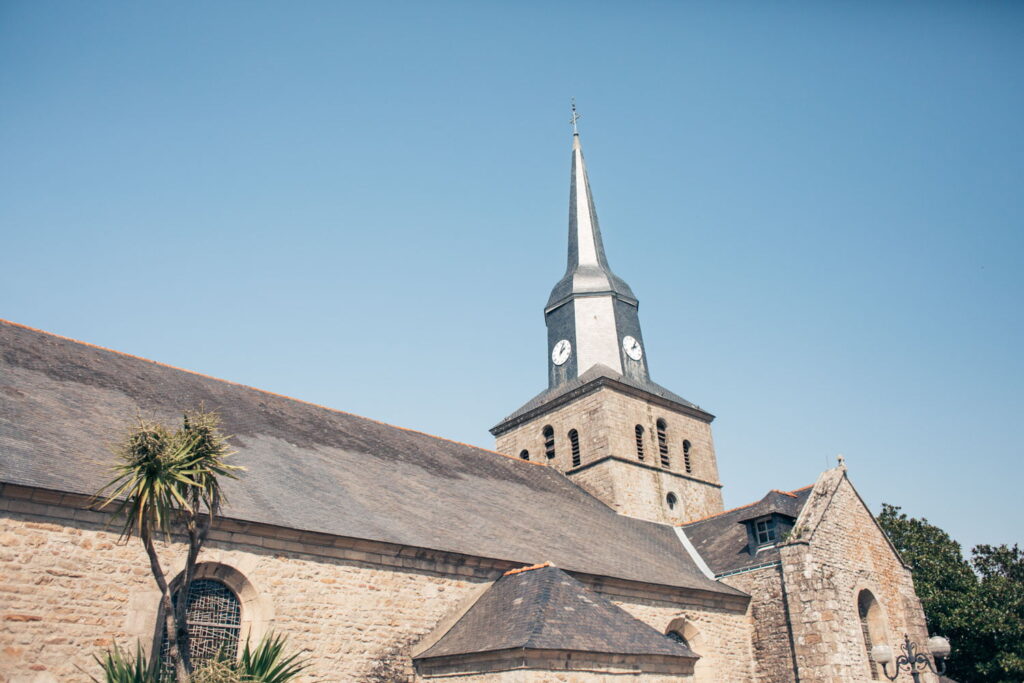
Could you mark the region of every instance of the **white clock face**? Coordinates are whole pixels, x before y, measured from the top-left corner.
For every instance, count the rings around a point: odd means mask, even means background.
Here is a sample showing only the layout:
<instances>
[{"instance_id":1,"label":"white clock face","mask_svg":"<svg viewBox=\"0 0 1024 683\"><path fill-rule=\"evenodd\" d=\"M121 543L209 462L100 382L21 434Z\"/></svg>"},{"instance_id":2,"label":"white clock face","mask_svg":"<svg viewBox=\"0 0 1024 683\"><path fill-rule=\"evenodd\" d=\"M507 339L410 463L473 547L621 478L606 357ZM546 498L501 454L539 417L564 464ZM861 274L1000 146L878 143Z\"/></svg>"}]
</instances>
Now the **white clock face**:
<instances>
[{"instance_id":1,"label":"white clock face","mask_svg":"<svg viewBox=\"0 0 1024 683\"><path fill-rule=\"evenodd\" d=\"M571 344L568 340L564 339L556 343L551 354L552 361L556 366L560 366L568 360L572 349Z\"/></svg>"},{"instance_id":2,"label":"white clock face","mask_svg":"<svg viewBox=\"0 0 1024 683\"><path fill-rule=\"evenodd\" d=\"M626 336L623 338L622 345L627 356L633 360L638 361L643 357L643 351L641 345L633 336Z\"/></svg>"}]
</instances>

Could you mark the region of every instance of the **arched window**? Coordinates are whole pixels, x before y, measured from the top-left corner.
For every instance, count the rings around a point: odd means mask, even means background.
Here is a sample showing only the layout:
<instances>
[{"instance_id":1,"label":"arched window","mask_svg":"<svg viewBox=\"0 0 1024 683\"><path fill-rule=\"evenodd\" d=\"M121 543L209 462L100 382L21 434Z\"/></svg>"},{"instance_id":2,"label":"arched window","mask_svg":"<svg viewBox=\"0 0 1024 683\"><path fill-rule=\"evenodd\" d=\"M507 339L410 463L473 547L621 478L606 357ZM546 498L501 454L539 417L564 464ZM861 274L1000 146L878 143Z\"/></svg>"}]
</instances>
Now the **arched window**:
<instances>
[{"instance_id":1,"label":"arched window","mask_svg":"<svg viewBox=\"0 0 1024 683\"><path fill-rule=\"evenodd\" d=\"M636 447L638 460L644 460L644 428L640 425L635 425L635 431Z\"/></svg>"},{"instance_id":2,"label":"arched window","mask_svg":"<svg viewBox=\"0 0 1024 683\"><path fill-rule=\"evenodd\" d=\"M667 433L667 424L664 419L658 419L656 423L657 433L657 437L661 466L666 468L670 467Z\"/></svg>"},{"instance_id":3,"label":"arched window","mask_svg":"<svg viewBox=\"0 0 1024 683\"><path fill-rule=\"evenodd\" d=\"M880 607L871 592L867 590L861 590L858 596L858 610L869 670L872 680L879 680L877 666L870 655L873 645L881 643L884 638L884 629Z\"/></svg>"},{"instance_id":4,"label":"arched window","mask_svg":"<svg viewBox=\"0 0 1024 683\"><path fill-rule=\"evenodd\" d=\"M545 454L548 459L553 459L555 456L555 441L554 430L551 425L548 425L543 428L542 435L543 433Z\"/></svg>"},{"instance_id":5,"label":"arched window","mask_svg":"<svg viewBox=\"0 0 1024 683\"><path fill-rule=\"evenodd\" d=\"M210 660L219 654L231 659L237 656L241 627L241 607L239 599L227 585L215 579L201 578L192 581L189 588L186 611L190 658L194 665ZM161 670L173 679L173 663L168 656L169 643L165 633L161 646ZM174 595L175 606L181 597L179 592Z\"/></svg>"},{"instance_id":6,"label":"arched window","mask_svg":"<svg viewBox=\"0 0 1024 683\"><path fill-rule=\"evenodd\" d=\"M669 492L666 497L666 502L670 510L675 508L678 501L677 496L673 492Z\"/></svg>"},{"instance_id":7,"label":"arched window","mask_svg":"<svg viewBox=\"0 0 1024 683\"><path fill-rule=\"evenodd\" d=\"M520 452L519 457L523 460L529 460L529 451L525 449Z\"/></svg>"},{"instance_id":8,"label":"arched window","mask_svg":"<svg viewBox=\"0 0 1024 683\"><path fill-rule=\"evenodd\" d=\"M687 440L683 440L683 449L684 465L686 473L692 473L692 466L690 452L691 454L691 443Z\"/></svg>"},{"instance_id":9,"label":"arched window","mask_svg":"<svg viewBox=\"0 0 1024 683\"><path fill-rule=\"evenodd\" d=\"M579 436L577 430L573 429L568 432L568 437L570 441L571 448L572 462L572 467L579 467L581 463L580 449Z\"/></svg>"}]
</instances>

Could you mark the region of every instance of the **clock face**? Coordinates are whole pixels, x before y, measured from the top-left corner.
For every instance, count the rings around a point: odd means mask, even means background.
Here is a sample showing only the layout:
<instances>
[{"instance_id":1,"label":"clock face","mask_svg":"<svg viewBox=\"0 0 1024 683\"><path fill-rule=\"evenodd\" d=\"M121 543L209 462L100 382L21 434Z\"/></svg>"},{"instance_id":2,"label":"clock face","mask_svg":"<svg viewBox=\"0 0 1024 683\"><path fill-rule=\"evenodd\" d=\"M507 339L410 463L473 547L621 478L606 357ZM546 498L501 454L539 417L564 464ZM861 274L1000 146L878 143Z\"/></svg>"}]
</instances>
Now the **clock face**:
<instances>
[{"instance_id":1,"label":"clock face","mask_svg":"<svg viewBox=\"0 0 1024 683\"><path fill-rule=\"evenodd\" d=\"M572 349L571 344L568 340L564 339L557 342L553 348L551 355L552 362L557 366L560 366L568 360Z\"/></svg>"},{"instance_id":2,"label":"clock face","mask_svg":"<svg viewBox=\"0 0 1024 683\"><path fill-rule=\"evenodd\" d=\"M622 345L627 356L633 360L638 361L642 358L643 354L642 348L638 340L631 336L626 336L623 338Z\"/></svg>"}]
</instances>

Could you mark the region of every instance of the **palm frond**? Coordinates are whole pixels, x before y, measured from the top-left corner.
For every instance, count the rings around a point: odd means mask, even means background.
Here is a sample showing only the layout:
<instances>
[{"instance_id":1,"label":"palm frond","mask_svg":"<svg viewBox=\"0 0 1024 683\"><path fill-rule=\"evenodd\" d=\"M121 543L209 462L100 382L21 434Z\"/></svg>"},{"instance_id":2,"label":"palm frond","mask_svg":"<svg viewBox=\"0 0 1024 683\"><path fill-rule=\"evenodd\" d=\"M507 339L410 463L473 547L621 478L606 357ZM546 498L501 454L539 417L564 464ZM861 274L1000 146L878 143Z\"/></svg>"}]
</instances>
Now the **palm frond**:
<instances>
[{"instance_id":1,"label":"palm frond","mask_svg":"<svg viewBox=\"0 0 1024 683\"><path fill-rule=\"evenodd\" d=\"M156 683L156 679L151 676L148 671L148 663L145 655L142 651L141 647L137 642L135 655L121 651L115 642L112 650L107 650L102 657L95 655L93 657L103 670L103 680L90 675L91 680L95 683Z\"/></svg>"},{"instance_id":2,"label":"palm frond","mask_svg":"<svg viewBox=\"0 0 1024 683\"><path fill-rule=\"evenodd\" d=\"M286 639L283 635L267 634L253 650L247 642L238 661L238 667L242 680L254 683L286 683L294 679L309 666L308 659L299 659L299 652L285 657L284 652Z\"/></svg>"}]
</instances>

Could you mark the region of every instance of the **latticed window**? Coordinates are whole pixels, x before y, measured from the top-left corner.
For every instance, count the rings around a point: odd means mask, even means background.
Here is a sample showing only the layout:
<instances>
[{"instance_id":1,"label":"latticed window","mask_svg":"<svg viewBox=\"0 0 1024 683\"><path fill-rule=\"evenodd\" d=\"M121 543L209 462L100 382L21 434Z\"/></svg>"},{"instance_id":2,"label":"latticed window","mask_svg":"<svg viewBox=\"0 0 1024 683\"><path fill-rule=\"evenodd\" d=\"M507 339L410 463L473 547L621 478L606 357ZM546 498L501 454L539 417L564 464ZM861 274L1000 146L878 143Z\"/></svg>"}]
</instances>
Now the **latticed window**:
<instances>
[{"instance_id":1,"label":"latticed window","mask_svg":"<svg viewBox=\"0 0 1024 683\"><path fill-rule=\"evenodd\" d=\"M577 430L573 429L569 431L568 436L570 441L572 460L572 467L579 467L581 463L579 436Z\"/></svg>"},{"instance_id":2,"label":"latticed window","mask_svg":"<svg viewBox=\"0 0 1024 683\"><path fill-rule=\"evenodd\" d=\"M544 440L544 446L545 454L548 459L553 459L555 456L555 441L554 430L552 426L548 425L543 428L542 433Z\"/></svg>"},{"instance_id":3,"label":"latticed window","mask_svg":"<svg viewBox=\"0 0 1024 683\"><path fill-rule=\"evenodd\" d=\"M683 449L684 465L686 473L692 473L691 454L691 443L687 440L683 440Z\"/></svg>"},{"instance_id":4,"label":"latticed window","mask_svg":"<svg viewBox=\"0 0 1024 683\"><path fill-rule=\"evenodd\" d=\"M656 424L657 432L657 437L661 466L667 468L670 466L667 434L667 424L664 419L659 419Z\"/></svg>"},{"instance_id":5,"label":"latticed window","mask_svg":"<svg viewBox=\"0 0 1024 683\"><path fill-rule=\"evenodd\" d=\"M644 428L640 425L635 425L635 434L637 454L638 460L644 460Z\"/></svg>"},{"instance_id":6,"label":"latticed window","mask_svg":"<svg viewBox=\"0 0 1024 683\"><path fill-rule=\"evenodd\" d=\"M529 451L525 449L520 452L520 453L519 457L523 460L529 460Z\"/></svg>"},{"instance_id":7,"label":"latticed window","mask_svg":"<svg viewBox=\"0 0 1024 683\"><path fill-rule=\"evenodd\" d=\"M241 608L237 596L223 583L210 579L195 579L190 586L186 611L186 619L189 638L189 650L191 661L195 664L210 660L219 654L232 659L237 655L241 625ZM173 680L173 665L168 655L169 643L165 633L161 648L161 677L166 680ZM181 594L176 594L174 600L176 605Z\"/></svg>"}]
</instances>

